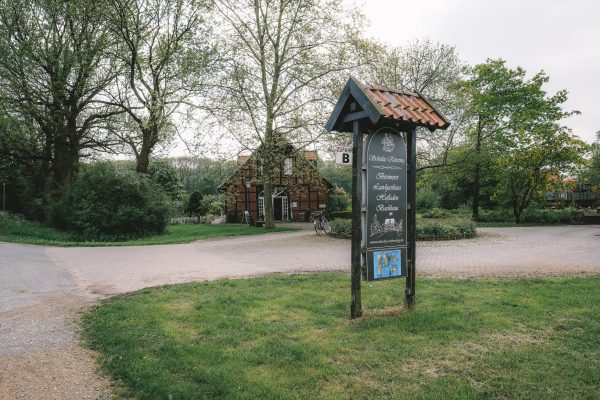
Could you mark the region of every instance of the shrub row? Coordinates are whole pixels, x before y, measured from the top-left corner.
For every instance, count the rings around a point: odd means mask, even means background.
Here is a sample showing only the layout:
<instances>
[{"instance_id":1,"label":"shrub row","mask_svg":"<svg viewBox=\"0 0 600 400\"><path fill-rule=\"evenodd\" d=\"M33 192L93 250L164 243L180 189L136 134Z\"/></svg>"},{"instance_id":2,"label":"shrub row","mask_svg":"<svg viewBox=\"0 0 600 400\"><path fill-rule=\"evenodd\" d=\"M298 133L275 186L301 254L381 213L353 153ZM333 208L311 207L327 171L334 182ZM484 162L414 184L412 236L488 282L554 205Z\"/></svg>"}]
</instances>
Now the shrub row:
<instances>
[{"instance_id":1,"label":"shrub row","mask_svg":"<svg viewBox=\"0 0 600 400\"><path fill-rule=\"evenodd\" d=\"M351 219L344 219L341 218L330 221L331 235L336 237L343 238L351 238L352 227Z\"/></svg>"},{"instance_id":2,"label":"shrub row","mask_svg":"<svg viewBox=\"0 0 600 400\"><path fill-rule=\"evenodd\" d=\"M471 238L476 236L476 224L468 219L460 218L442 220L421 218L417 220L416 230L417 240L453 240L467 238Z\"/></svg>"},{"instance_id":3,"label":"shrub row","mask_svg":"<svg viewBox=\"0 0 600 400\"><path fill-rule=\"evenodd\" d=\"M571 208L557 209L547 209L529 208L523 212L521 219L521 223L558 224L568 224L577 223L575 216L575 209ZM479 214L479 221L484 222L514 222L515 219L513 213L507 209L501 209L499 210L481 210Z\"/></svg>"},{"instance_id":4,"label":"shrub row","mask_svg":"<svg viewBox=\"0 0 600 400\"><path fill-rule=\"evenodd\" d=\"M340 219L351 219L352 217L352 211L344 210L346 211L336 211L332 212L329 214L331 219L333 220Z\"/></svg>"},{"instance_id":5,"label":"shrub row","mask_svg":"<svg viewBox=\"0 0 600 400\"><path fill-rule=\"evenodd\" d=\"M476 225L471 221L467 219L450 219L442 221L440 220L431 220L420 218L417 222L416 230L417 240L450 240L468 238L476 237ZM330 222L331 230L331 234L336 237L347 238L351 237L351 219L338 219Z\"/></svg>"}]
</instances>

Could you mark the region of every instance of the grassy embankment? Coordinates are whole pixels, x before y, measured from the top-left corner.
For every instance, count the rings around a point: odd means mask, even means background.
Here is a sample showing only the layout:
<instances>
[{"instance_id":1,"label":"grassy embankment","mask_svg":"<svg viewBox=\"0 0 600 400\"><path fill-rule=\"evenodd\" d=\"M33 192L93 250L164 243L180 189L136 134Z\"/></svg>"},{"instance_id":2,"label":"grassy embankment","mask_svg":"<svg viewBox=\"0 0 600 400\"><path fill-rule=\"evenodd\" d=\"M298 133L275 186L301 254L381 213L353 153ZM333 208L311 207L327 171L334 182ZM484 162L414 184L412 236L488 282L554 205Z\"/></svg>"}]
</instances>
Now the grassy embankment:
<instances>
[{"instance_id":1,"label":"grassy embankment","mask_svg":"<svg viewBox=\"0 0 600 400\"><path fill-rule=\"evenodd\" d=\"M143 290L133 295L108 299L84 316L84 337L90 347L99 350L102 368L116 381L121 395L144 399L463 399L505 399L510 398L593 399L600 391L600 277L491 280L420 279L417 283L417 307L409 312L402 306L403 280L363 284L364 318L349 321L349 281L346 275L323 274L316 275L276 276L245 280L225 280Z\"/></svg>"},{"instance_id":2,"label":"grassy embankment","mask_svg":"<svg viewBox=\"0 0 600 400\"><path fill-rule=\"evenodd\" d=\"M197 240L231 236L254 235L272 232L279 232L293 230L288 228L282 228L266 229L237 224L211 225L198 224L180 225L172 225L167 227L167 231L163 234L133 240L116 242L86 242L78 241L72 234L47 227L41 224L20 219L0 216L0 241L42 245L65 246L133 246L188 243Z\"/></svg>"}]
</instances>

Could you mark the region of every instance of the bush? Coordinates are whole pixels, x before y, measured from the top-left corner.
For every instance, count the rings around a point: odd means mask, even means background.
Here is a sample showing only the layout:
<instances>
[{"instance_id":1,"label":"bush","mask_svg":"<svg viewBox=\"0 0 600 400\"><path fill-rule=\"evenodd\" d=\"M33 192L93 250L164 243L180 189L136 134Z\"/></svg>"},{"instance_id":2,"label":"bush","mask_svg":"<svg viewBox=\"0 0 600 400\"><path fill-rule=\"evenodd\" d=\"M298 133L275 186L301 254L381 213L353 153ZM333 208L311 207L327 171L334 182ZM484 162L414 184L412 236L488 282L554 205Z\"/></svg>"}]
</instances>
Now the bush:
<instances>
[{"instance_id":1,"label":"bush","mask_svg":"<svg viewBox=\"0 0 600 400\"><path fill-rule=\"evenodd\" d=\"M575 215L575 210L571 208L559 209L545 209L529 208L522 213L521 220L522 223L558 224L571 224L576 222Z\"/></svg>"},{"instance_id":2,"label":"bush","mask_svg":"<svg viewBox=\"0 0 600 400\"><path fill-rule=\"evenodd\" d=\"M336 237L345 238L351 238L352 232L352 219L337 219L329 222L331 229L331 235Z\"/></svg>"},{"instance_id":3,"label":"bush","mask_svg":"<svg viewBox=\"0 0 600 400\"><path fill-rule=\"evenodd\" d=\"M177 200L181 194L182 184L181 184L177 169L166 159L158 159L151 162L148 169L148 174L150 178L156 185L161 187L172 200Z\"/></svg>"},{"instance_id":4,"label":"bush","mask_svg":"<svg viewBox=\"0 0 600 400\"><path fill-rule=\"evenodd\" d=\"M456 239L471 238L476 236L476 226L472 221L465 219L433 220L429 220L422 218L417 218L416 232L417 240L451 240ZM338 219L330 222L331 231L331 235L342 238L351 238L352 226L352 221L349 219Z\"/></svg>"},{"instance_id":5,"label":"bush","mask_svg":"<svg viewBox=\"0 0 600 400\"><path fill-rule=\"evenodd\" d=\"M333 212L337 212L346 210L350 205L350 199L348 195L344 193L340 193L338 194L334 194L330 195L329 199L330 205L330 210Z\"/></svg>"},{"instance_id":6,"label":"bush","mask_svg":"<svg viewBox=\"0 0 600 400\"><path fill-rule=\"evenodd\" d=\"M206 214L207 211L205 203L203 202L203 198L202 194L198 191L193 191L190 196L185 211L189 216L195 215L198 216Z\"/></svg>"},{"instance_id":7,"label":"bush","mask_svg":"<svg viewBox=\"0 0 600 400\"><path fill-rule=\"evenodd\" d=\"M350 211L345 210L347 211L337 211L329 213L330 217L332 220L343 219L351 219L352 217L352 213L351 209Z\"/></svg>"},{"instance_id":8,"label":"bush","mask_svg":"<svg viewBox=\"0 0 600 400\"><path fill-rule=\"evenodd\" d=\"M439 220L435 219L431 220L422 218L417 219L416 230L417 240L451 240L456 239L471 238L476 236L476 227L475 223L467 219L458 219Z\"/></svg>"},{"instance_id":9,"label":"bush","mask_svg":"<svg viewBox=\"0 0 600 400\"><path fill-rule=\"evenodd\" d=\"M422 213L421 216L424 218L430 218L434 219L447 218L452 216L456 213L450 212L452 211L436 208L434 208L430 210Z\"/></svg>"},{"instance_id":10,"label":"bush","mask_svg":"<svg viewBox=\"0 0 600 400\"><path fill-rule=\"evenodd\" d=\"M152 183L148 178L128 169L120 168L110 163L99 163L86 168L80 175L66 190L61 199L53 204L50 211L50 223L55 227L72 231L83 241L102 241L125 240L164 232L172 207L171 203L164 191Z\"/></svg>"},{"instance_id":11,"label":"bush","mask_svg":"<svg viewBox=\"0 0 600 400\"><path fill-rule=\"evenodd\" d=\"M435 191L428 187L417 190L416 201L417 211L423 211L430 210L434 208L439 206L439 198Z\"/></svg>"},{"instance_id":12,"label":"bush","mask_svg":"<svg viewBox=\"0 0 600 400\"><path fill-rule=\"evenodd\" d=\"M483 222L514 222L514 216L510 210L506 209L490 210L486 210L480 209L478 219L478 221Z\"/></svg>"}]
</instances>

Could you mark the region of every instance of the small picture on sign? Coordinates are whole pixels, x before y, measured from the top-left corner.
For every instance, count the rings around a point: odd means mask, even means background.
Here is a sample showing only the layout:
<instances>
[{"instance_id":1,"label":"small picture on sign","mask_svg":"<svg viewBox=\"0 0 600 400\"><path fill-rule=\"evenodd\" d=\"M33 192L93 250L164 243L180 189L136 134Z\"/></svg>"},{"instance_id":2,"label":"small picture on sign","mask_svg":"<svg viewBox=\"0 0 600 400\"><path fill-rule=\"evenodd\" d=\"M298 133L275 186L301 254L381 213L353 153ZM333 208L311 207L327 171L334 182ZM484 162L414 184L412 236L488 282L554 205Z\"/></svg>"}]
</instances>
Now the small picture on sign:
<instances>
[{"instance_id":1,"label":"small picture on sign","mask_svg":"<svg viewBox=\"0 0 600 400\"><path fill-rule=\"evenodd\" d=\"M374 279L381 279L399 276L403 276L402 269L402 260L401 253L402 249L391 249L389 250L373 251L373 275Z\"/></svg>"}]
</instances>

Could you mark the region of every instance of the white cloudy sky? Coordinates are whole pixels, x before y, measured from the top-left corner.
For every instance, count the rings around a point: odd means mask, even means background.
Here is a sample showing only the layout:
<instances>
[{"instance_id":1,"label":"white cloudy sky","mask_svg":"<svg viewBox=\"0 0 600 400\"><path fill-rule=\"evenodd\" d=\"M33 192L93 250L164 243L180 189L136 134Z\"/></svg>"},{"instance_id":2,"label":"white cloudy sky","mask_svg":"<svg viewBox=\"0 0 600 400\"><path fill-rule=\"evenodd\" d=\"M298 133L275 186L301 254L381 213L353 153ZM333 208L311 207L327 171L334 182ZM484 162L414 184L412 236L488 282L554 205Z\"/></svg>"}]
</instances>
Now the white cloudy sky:
<instances>
[{"instance_id":1,"label":"white cloudy sky","mask_svg":"<svg viewBox=\"0 0 600 400\"><path fill-rule=\"evenodd\" d=\"M504 58L512 67L521 66L531 75L543 69L551 77L547 87L549 93L566 88L570 94L567 108L581 111L582 115L570 117L565 124L573 129L574 133L589 142L594 140L595 132L600 129L600 1L596 0L418 0L362 0L361 10L370 21L366 34L392 45L401 45L414 39L426 37L447 44L455 45L462 58L470 64L483 62L488 58Z\"/></svg>"}]
</instances>

